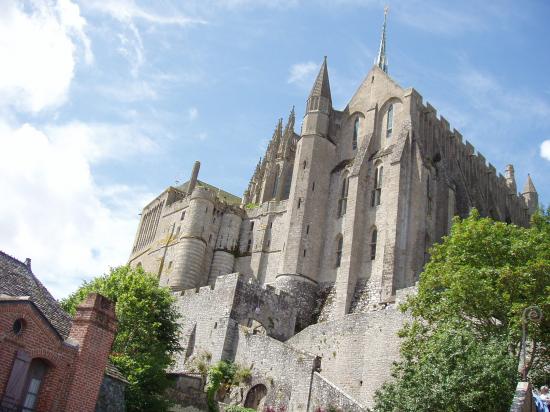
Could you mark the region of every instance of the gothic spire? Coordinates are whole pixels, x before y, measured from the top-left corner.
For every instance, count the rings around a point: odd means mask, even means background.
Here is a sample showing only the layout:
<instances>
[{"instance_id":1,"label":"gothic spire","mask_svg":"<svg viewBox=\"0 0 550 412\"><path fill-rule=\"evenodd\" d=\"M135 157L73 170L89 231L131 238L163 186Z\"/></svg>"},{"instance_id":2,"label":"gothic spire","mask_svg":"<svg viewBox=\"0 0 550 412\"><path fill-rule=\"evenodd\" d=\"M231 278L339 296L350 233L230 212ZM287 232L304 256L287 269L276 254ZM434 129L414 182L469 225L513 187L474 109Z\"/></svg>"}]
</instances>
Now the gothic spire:
<instances>
[{"instance_id":1,"label":"gothic spire","mask_svg":"<svg viewBox=\"0 0 550 412\"><path fill-rule=\"evenodd\" d=\"M319 96L324 97L331 101L331 96L327 65L327 58L328 57L324 56L324 60L309 96L310 98L314 96L318 97Z\"/></svg>"},{"instance_id":2,"label":"gothic spire","mask_svg":"<svg viewBox=\"0 0 550 412\"><path fill-rule=\"evenodd\" d=\"M381 37L378 55L376 62L376 65L386 73L388 73L388 69L386 51L386 32L387 14L389 9L387 5L384 9L384 20Z\"/></svg>"},{"instance_id":3,"label":"gothic spire","mask_svg":"<svg viewBox=\"0 0 550 412\"><path fill-rule=\"evenodd\" d=\"M522 194L523 193L537 193L537 192L531 178L529 174L528 175L527 180L524 186Z\"/></svg>"}]
</instances>

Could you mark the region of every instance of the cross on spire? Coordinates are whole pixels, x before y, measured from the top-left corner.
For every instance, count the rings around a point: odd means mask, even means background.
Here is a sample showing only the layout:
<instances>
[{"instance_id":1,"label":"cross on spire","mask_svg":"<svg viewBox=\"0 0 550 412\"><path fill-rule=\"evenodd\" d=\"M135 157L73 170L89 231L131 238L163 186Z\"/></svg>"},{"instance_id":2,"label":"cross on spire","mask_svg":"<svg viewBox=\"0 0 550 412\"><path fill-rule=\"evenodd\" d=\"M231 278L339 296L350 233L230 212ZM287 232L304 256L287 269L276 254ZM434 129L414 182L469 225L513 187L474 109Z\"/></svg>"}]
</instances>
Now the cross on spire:
<instances>
[{"instance_id":1,"label":"cross on spire","mask_svg":"<svg viewBox=\"0 0 550 412\"><path fill-rule=\"evenodd\" d=\"M389 6L385 6L384 11L384 21L382 31L381 38L378 55L376 63L386 74L388 71L387 59L386 52L386 31L387 15L389 10Z\"/></svg>"}]
</instances>

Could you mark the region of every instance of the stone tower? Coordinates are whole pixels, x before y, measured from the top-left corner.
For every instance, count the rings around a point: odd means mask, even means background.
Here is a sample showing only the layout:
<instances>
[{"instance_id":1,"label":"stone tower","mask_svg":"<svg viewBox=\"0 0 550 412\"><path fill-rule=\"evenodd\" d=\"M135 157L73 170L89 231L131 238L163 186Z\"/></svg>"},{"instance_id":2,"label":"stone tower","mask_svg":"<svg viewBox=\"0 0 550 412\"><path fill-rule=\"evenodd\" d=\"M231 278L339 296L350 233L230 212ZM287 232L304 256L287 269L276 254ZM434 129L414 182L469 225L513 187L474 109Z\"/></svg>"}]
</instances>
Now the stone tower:
<instances>
[{"instance_id":1,"label":"stone tower","mask_svg":"<svg viewBox=\"0 0 550 412\"><path fill-rule=\"evenodd\" d=\"M324 206L328 201L330 178L330 164L334 163L335 145L330 139L329 130L332 102L328 74L327 61L325 57L307 101L300 140L298 141L293 174L294 178L290 191L285 227L286 234L276 284L278 288L294 293L298 298L299 306L297 323L299 328L305 326L310 318L315 293L317 289L320 255L322 251L323 228L325 219Z\"/></svg>"},{"instance_id":2,"label":"stone tower","mask_svg":"<svg viewBox=\"0 0 550 412\"><path fill-rule=\"evenodd\" d=\"M525 202L529 215L534 214L538 208L538 194L533 183L531 178L528 173L527 179L522 192L522 196Z\"/></svg>"}]
</instances>

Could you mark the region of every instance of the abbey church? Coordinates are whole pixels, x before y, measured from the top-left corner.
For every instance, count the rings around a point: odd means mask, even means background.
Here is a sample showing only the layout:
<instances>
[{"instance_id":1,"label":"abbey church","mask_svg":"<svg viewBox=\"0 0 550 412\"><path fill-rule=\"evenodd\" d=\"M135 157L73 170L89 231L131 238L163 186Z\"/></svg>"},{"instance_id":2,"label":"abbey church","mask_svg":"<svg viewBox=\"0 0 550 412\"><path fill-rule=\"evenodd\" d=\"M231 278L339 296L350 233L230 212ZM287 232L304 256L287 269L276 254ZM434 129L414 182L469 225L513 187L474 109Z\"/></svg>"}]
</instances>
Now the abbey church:
<instances>
[{"instance_id":1,"label":"abbey church","mask_svg":"<svg viewBox=\"0 0 550 412\"><path fill-rule=\"evenodd\" d=\"M193 387L193 360L205 353L212 363L225 358L251 368L252 376L247 384L231 392L225 401L259 409L269 406L282 411L314 411L333 407L348 411L366 411L373 403L373 394L390 375L390 365L398 358L399 340L396 334L407 317L397 309L397 304L414 291L432 244L448 234L453 216L466 217L474 207L484 216L526 227L538 206L537 192L529 176L519 194L512 164L501 174L469 143L413 88L402 88L388 74L386 51L386 24L385 20L377 60L343 110L332 107L329 67L325 56L306 103L305 116L298 127L293 109L285 122L278 120L266 153L255 169L242 199L199 179L200 162L194 164L189 182L177 187L170 186L144 207L129 262L159 276L160 284L171 287L182 315L183 349L172 371L183 393ZM181 405L191 401L182 395Z\"/></svg>"}]
</instances>

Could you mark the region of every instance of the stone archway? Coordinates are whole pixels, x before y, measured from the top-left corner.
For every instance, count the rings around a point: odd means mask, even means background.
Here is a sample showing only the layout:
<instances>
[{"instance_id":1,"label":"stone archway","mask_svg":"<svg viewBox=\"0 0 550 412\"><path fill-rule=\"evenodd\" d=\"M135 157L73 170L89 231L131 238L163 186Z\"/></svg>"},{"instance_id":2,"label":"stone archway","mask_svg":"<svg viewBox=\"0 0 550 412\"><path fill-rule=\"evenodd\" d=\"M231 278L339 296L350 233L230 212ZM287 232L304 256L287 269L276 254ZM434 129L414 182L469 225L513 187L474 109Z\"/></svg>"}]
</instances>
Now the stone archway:
<instances>
[{"instance_id":1,"label":"stone archway","mask_svg":"<svg viewBox=\"0 0 550 412\"><path fill-rule=\"evenodd\" d=\"M263 409L264 404L267 393L267 389L265 385L259 384L252 387L247 393L245 401L244 406L252 409L261 410Z\"/></svg>"}]
</instances>

